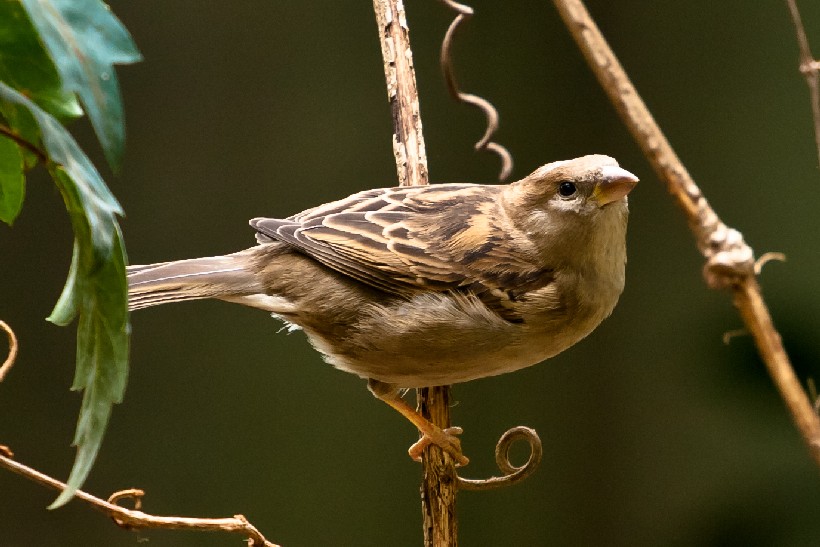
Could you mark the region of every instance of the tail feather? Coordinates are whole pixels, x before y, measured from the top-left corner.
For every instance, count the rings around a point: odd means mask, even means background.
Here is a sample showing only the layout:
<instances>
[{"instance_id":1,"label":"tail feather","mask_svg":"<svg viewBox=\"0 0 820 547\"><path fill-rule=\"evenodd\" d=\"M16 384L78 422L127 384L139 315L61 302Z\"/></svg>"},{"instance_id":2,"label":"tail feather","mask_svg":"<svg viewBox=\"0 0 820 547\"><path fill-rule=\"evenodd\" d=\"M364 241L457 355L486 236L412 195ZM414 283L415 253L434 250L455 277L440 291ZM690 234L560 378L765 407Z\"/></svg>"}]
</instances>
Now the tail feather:
<instances>
[{"instance_id":1,"label":"tail feather","mask_svg":"<svg viewBox=\"0 0 820 547\"><path fill-rule=\"evenodd\" d=\"M129 287L129 309L134 310L167 303L199 299L215 298L236 301L248 296L265 293L254 273L246 268L247 262L245 251L231 255L201 258L148 265L136 265L127 267L127 276Z\"/></svg>"}]
</instances>

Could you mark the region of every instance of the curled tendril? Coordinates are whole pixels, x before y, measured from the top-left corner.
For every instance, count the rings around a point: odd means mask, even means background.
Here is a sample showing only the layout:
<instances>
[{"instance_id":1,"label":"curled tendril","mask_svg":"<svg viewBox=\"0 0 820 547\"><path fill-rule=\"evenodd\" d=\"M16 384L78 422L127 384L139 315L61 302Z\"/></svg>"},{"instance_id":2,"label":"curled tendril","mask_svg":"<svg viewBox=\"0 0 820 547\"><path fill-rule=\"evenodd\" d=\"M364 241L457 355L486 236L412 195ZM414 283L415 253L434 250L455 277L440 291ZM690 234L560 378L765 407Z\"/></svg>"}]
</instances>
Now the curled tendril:
<instances>
[{"instance_id":1,"label":"curled tendril","mask_svg":"<svg viewBox=\"0 0 820 547\"><path fill-rule=\"evenodd\" d=\"M113 493L106 501L115 505L119 505L119 501L123 499L134 499L134 509L139 510L141 509L142 498L146 495L143 489L125 489Z\"/></svg>"},{"instance_id":2,"label":"curled tendril","mask_svg":"<svg viewBox=\"0 0 820 547\"><path fill-rule=\"evenodd\" d=\"M107 500L111 504L119 506L119 502L124 499L134 499L134 510L139 511L142 509L142 499L145 495L144 490L138 489L124 489L111 494ZM127 523L119 519L115 516L111 516L112 520L120 527L126 529L131 529L132 527Z\"/></svg>"},{"instance_id":3,"label":"curled tendril","mask_svg":"<svg viewBox=\"0 0 820 547\"><path fill-rule=\"evenodd\" d=\"M745 328L740 329L735 329L724 332L722 336L722 341L724 345L729 345L734 338L742 336L747 336L751 333Z\"/></svg>"},{"instance_id":4,"label":"curled tendril","mask_svg":"<svg viewBox=\"0 0 820 547\"><path fill-rule=\"evenodd\" d=\"M490 151L498 155L502 164L499 181L504 181L511 175L513 162L511 155L505 147L490 140L498 128L498 113L490 102L478 96L460 91L456 81L453 67L451 51L452 43L456 32L461 23L470 18L474 13L471 7L449 0L439 0L445 5L458 13L446 32L441 49L440 63L447 88L451 96L458 101L475 106L484 113L487 121L487 127L483 136L475 145L476 151Z\"/></svg>"},{"instance_id":5,"label":"curled tendril","mask_svg":"<svg viewBox=\"0 0 820 547\"><path fill-rule=\"evenodd\" d=\"M0 367L0 381L2 381L15 362L18 350L18 341L13 331L8 324L1 320L0 321L0 328L6 332L9 342L9 352L7 357Z\"/></svg>"},{"instance_id":6,"label":"curled tendril","mask_svg":"<svg viewBox=\"0 0 820 547\"><path fill-rule=\"evenodd\" d=\"M512 485L522 481L527 478L536 470L542 459L543 449L541 441L535 430L524 426L517 426L506 431L499 440L496 446L495 456L497 464L504 476L499 477L491 477L483 480L458 477L458 485L460 489L476 491L493 489ZM530 448L530 455L526 463L520 466L515 466L510 462L509 453L511 446L517 441L526 441Z\"/></svg>"},{"instance_id":7,"label":"curled tendril","mask_svg":"<svg viewBox=\"0 0 820 547\"><path fill-rule=\"evenodd\" d=\"M762 269L768 262L775 261L786 262L786 254L779 252L766 252L755 261L754 266L754 271L755 275L760 275Z\"/></svg>"}]
</instances>

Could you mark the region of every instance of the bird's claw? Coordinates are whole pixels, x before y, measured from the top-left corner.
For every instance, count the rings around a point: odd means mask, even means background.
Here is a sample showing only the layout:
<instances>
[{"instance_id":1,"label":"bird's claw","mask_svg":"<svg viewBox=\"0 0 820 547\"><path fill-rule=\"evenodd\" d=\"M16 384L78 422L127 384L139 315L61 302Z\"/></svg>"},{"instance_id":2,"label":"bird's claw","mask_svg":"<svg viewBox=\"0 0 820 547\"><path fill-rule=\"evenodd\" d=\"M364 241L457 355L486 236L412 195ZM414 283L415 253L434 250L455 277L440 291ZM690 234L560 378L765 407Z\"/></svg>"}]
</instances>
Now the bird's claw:
<instances>
[{"instance_id":1,"label":"bird's claw","mask_svg":"<svg viewBox=\"0 0 820 547\"><path fill-rule=\"evenodd\" d=\"M431 433L423 432L421 438L409 448L408 452L411 458L417 461L421 461L421 457L424 450L431 445L435 445L451 455L456 462L456 466L464 466L469 463L469 459L462 454L460 440L456 435L463 433L463 429L459 427L450 427L443 429L438 429Z\"/></svg>"}]
</instances>

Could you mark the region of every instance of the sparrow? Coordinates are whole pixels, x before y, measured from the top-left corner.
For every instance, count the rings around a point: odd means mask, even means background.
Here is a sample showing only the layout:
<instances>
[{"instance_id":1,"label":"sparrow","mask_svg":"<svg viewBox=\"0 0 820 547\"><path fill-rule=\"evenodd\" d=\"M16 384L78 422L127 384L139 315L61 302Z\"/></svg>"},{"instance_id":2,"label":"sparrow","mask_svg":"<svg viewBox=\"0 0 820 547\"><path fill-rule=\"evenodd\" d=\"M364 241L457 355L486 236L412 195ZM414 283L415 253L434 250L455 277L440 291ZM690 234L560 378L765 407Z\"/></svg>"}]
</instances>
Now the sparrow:
<instances>
[{"instance_id":1,"label":"sparrow","mask_svg":"<svg viewBox=\"0 0 820 547\"><path fill-rule=\"evenodd\" d=\"M612 312L625 285L627 196L639 179L608 156L593 155L545 164L523 179L506 185L442 184L372 189L283 218L254 218L249 223L256 232L257 245L234 254L128 267L129 308L134 310L166 303L211 298L266 310L292 329L301 329L329 364L367 380L370 391L405 416L419 429L422 438L408 450L416 460L427 445L436 443L464 466L457 427L443 430L426 420L401 398L402 389L454 384L522 369L551 358L584 338Z\"/></svg>"}]
</instances>

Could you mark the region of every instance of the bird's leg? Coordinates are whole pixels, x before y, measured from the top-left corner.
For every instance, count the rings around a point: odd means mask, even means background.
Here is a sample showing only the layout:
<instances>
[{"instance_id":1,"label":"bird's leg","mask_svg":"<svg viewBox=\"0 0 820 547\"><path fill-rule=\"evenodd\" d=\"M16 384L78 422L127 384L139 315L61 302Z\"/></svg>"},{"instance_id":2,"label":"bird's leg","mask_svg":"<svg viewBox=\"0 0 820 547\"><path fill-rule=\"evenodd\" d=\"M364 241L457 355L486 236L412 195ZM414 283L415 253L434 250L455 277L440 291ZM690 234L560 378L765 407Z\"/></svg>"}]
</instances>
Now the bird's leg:
<instances>
[{"instance_id":1,"label":"bird's leg","mask_svg":"<svg viewBox=\"0 0 820 547\"><path fill-rule=\"evenodd\" d=\"M368 383L368 388L375 396L389 405L400 413L414 425L423 436L409 448L408 453L415 461L420 461L422 453L427 446L434 444L450 454L460 467L468 464L470 460L462 454L460 441L456 435L461 434L463 430L459 427L450 427L443 429L435 425L425 418L400 397L398 389L393 385L370 379Z\"/></svg>"}]
</instances>

